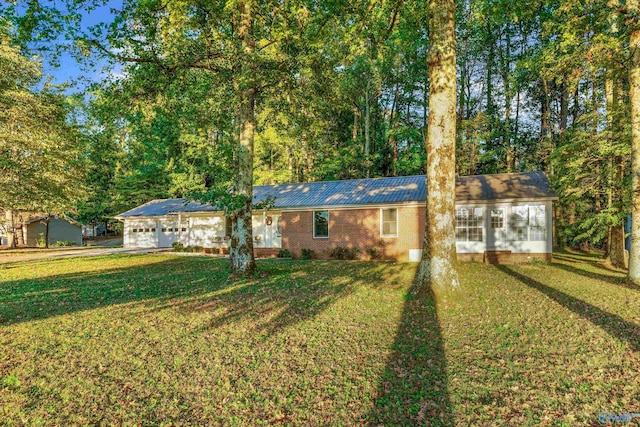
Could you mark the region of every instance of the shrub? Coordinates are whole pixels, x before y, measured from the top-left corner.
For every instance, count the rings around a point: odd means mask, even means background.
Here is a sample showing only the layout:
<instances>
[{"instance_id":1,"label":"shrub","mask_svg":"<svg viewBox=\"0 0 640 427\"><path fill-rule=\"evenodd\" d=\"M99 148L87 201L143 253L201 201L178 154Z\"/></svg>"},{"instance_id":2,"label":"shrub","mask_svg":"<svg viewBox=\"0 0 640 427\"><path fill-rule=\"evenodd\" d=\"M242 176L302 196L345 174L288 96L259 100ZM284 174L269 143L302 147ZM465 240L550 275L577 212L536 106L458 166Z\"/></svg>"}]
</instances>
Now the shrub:
<instances>
[{"instance_id":1,"label":"shrub","mask_svg":"<svg viewBox=\"0 0 640 427\"><path fill-rule=\"evenodd\" d=\"M39 237L36 240L36 246L40 248L45 248L46 246L46 239L44 233L39 233Z\"/></svg>"},{"instance_id":2,"label":"shrub","mask_svg":"<svg viewBox=\"0 0 640 427\"><path fill-rule=\"evenodd\" d=\"M181 252L185 250L185 249L184 245L180 242L173 242L172 245L173 250L177 252Z\"/></svg>"},{"instance_id":3,"label":"shrub","mask_svg":"<svg viewBox=\"0 0 640 427\"><path fill-rule=\"evenodd\" d=\"M291 254L289 250L284 248L283 248L279 250L278 254L278 258L291 258Z\"/></svg>"},{"instance_id":4,"label":"shrub","mask_svg":"<svg viewBox=\"0 0 640 427\"><path fill-rule=\"evenodd\" d=\"M303 260L309 260L314 258L314 252L312 249L304 248L301 251Z\"/></svg>"},{"instance_id":5,"label":"shrub","mask_svg":"<svg viewBox=\"0 0 640 427\"><path fill-rule=\"evenodd\" d=\"M367 254L371 260L377 260L382 259L383 254L382 251L377 248L373 247L369 247L365 250Z\"/></svg>"},{"instance_id":6,"label":"shrub","mask_svg":"<svg viewBox=\"0 0 640 427\"><path fill-rule=\"evenodd\" d=\"M337 246L339 247L333 248L330 252L330 257L339 260L356 260L361 252L357 247L348 248L348 247Z\"/></svg>"},{"instance_id":7,"label":"shrub","mask_svg":"<svg viewBox=\"0 0 640 427\"><path fill-rule=\"evenodd\" d=\"M54 244L55 247L60 247L75 246L77 242L73 241L56 241Z\"/></svg>"}]
</instances>

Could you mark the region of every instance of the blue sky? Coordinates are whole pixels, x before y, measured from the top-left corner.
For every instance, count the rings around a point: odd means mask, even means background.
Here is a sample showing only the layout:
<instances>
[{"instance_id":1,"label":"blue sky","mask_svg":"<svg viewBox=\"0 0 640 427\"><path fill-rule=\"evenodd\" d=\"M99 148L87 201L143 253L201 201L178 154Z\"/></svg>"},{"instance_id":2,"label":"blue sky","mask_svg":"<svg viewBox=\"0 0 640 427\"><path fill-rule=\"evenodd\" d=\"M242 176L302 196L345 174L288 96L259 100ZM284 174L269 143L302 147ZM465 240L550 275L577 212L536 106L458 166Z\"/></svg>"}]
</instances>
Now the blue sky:
<instances>
[{"instance_id":1,"label":"blue sky","mask_svg":"<svg viewBox=\"0 0 640 427\"><path fill-rule=\"evenodd\" d=\"M104 61L98 63L94 66L88 66L80 63L68 52L64 52L58 59L58 65L55 65L51 54L46 53L47 46L34 43L32 47L35 53L42 52L38 55L42 61L44 74L50 76L54 84L62 84L67 83L72 85L66 91L67 94L82 92L89 82L98 81L102 80L105 75L104 67L107 63ZM114 18L114 14L111 9L122 9L124 0L109 0L106 4L89 12L85 11L82 15L82 20L81 25L84 30L94 25L101 23L110 23ZM70 41L60 40L57 42L67 44Z\"/></svg>"}]
</instances>

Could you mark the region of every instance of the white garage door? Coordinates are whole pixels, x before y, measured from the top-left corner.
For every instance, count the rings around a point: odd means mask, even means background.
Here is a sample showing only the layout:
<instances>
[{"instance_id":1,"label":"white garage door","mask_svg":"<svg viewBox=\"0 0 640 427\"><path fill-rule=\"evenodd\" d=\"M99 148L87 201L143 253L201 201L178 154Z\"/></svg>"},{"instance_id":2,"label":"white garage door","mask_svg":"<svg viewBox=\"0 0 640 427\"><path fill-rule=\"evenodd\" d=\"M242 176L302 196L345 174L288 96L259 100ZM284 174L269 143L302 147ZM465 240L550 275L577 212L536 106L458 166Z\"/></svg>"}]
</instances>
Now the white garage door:
<instances>
[{"instance_id":1,"label":"white garage door","mask_svg":"<svg viewBox=\"0 0 640 427\"><path fill-rule=\"evenodd\" d=\"M159 243L159 247L165 248L166 247L171 247L174 242L177 241L178 235L178 229L176 223L166 223L160 222Z\"/></svg>"},{"instance_id":2,"label":"white garage door","mask_svg":"<svg viewBox=\"0 0 640 427\"><path fill-rule=\"evenodd\" d=\"M155 222L140 222L136 223L132 223L128 234L129 238L127 242L125 242L125 246L130 247L150 248L157 247L158 242L157 239L157 231Z\"/></svg>"}]
</instances>

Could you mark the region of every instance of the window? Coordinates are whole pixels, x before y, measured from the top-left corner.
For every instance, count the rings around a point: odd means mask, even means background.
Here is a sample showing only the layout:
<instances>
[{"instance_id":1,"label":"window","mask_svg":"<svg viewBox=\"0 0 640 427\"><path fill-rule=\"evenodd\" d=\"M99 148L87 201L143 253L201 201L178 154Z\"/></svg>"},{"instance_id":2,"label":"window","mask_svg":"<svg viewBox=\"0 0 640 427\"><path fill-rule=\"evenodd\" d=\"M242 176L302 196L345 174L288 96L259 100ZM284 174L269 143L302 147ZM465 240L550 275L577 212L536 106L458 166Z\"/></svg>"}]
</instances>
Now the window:
<instances>
[{"instance_id":1,"label":"window","mask_svg":"<svg viewBox=\"0 0 640 427\"><path fill-rule=\"evenodd\" d=\"M149 232L149 230L150 229L146 228L145 227L144 232Z\"/></svg>"},{"instance_id":2,"label":"window","mask_svg":"<svg viewBox=\"0 0 640 427\"><path fill-rule=\"evenodd\" d=\"M456 213L455 217L456 223L455 233L456 237L456 241L474 241L483 242L483 208L472 208L462 207L460 208L456 208Z\"/></svg>"},{"instance_id":3,"label":"window","mask_svg":"<svg viewBox=\"0 0 640 427\"><path fill-rule=\"evenodd\" d=\"M539 205L537 206L529 206L529 218L530 232L529 236L531 241L542 241L546 240L546 224L545 205Z\"/></svg>"},{"instance_id":4,"label":"window","mask_svg":"<svg viewBox=\"0 0 640 427\"><path fill-rule=\"evenodd\" d=\"M398 222L397 218L398 216L397 212L397 208L390 208L386 209L381 209L381 237L398 237Z\"/></svg>"},{"instance_id":5,"label":"window","mask_svg":"<svg viewBox=\"0 0 640 427\"><path fill-rule=\"evenodd\" d=\"M156 228L151 228L151 232L155 232L156 230Z\"/></svg>"},{"instance_id":6,"label":"window","mask_svg":"<svg viewBox=\"0 0 640 427\"><path fill-rule=\"evenodd\" d=\"M232 219L228 217L226 217L225 222L225 236L227 237L231 237L232 233ZM185 229L182 230L185 231Z\"/></svg>"},{"instance_id":7,"label":"window","mask_svg":"<svg viewBox=\"0 0 640 427\"><path fill-rule=\"evenodd\" d=\"M182 232L186 232L186 228L182 228Z\"/></svg>"},{"instance_id":8,"label":"window","mask_svg":"<svg viewBox=\"0 0 640 427\"><path fill-rule=\"evenodd\" d=\"M161 231L163 232L167 232L167 228L162 228ZM168 229L169 233L171 230L172 229Z\"/></svg>"},{"instance_id":9,"label":"window","mask_svg":"<svg viewBox=\"0 0 640 427\"><path fill-rule=\"evenodd\" d=\"M314 234L313 233L314 238L325 238L329 237L329 214L327 210L313 212L314 218L314 226L313 230Z\"/></svg>"},{"instance_id":10,"label":"window","mask_svg":"<svg viewBox=\"0 0 640 427\"><path fill-rule=\"evenodd\" d=\"M504 209L500 208L496 209L492 209L490 212L491 226L492 229L504 229L505 221L504 222L505 217L504 213Z\"/></svg>"},{"instance_id":11,"label":"window","mask_svg":"<svg viewBox=\"0 0 640 427\"><path fill-rule=\"evenodd\" d=\"M511 208L510 227L512 240L519 241L528 241L528 206L514 206Z\"/></svg>"}]
</instances>

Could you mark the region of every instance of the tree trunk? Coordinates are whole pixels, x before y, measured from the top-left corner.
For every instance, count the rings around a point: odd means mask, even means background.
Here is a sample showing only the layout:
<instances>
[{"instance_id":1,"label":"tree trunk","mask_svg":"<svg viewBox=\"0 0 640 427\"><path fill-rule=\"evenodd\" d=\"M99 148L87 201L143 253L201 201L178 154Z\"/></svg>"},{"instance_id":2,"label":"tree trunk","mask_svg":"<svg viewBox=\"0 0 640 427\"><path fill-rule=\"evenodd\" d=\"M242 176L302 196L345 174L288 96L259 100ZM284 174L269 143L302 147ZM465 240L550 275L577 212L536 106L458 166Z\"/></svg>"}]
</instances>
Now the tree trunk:
<instances>
[{"instance_id":1,"label":"tree trunk","mask_svg":"<svg viewBox=\"0 0 640 427\"><path fill-rule=\"evenodd\" d=\"M627 0L627 6L634 19L629 47L631 54L631 60L629 66L630 100L631 108L632 146L632 214L631 243L629 263L628 279L636 284L640 284L640 28L635 18L640 12L640 0Z\"/></svg>"},{"instance_id":2,"label":"tree trunk","mask_svg":"<svg viewBox=\"0 0 640 427\"><path fill-rule=\"evenodd\" d=\"M458 289L459 283L456 269L455 222L455 153L456 131L456 68L455 45L455 0L429 0L428 7L430 43L429 59L430 86L428 128L426 144L427 158L427 191L425 235L423 249L423 255L418 278L422 287L429 286L440 289Z\"/></svg>"},{"instance_id":3,"label":"tree trunk","mask_svg":"<svg viewBox=\"0 0 640 427\"><path fill-rule=\"evenodd\" d=\"M16 214L14 210L13 214L14 214L13 220L15 232L15 240L17 245L26 245L24 225L24 219L22 214L19 210L17 214L17 220L16 218Z\"/></svg>"},{"instance_id":4,"label":"tree trunk","mask_svg":"<svg viewBox=\"0 0 640 427\"><path fill-rule=\"evenodd\" d=\"M16 248L16 231L14 218L14 214L12 210L8 210L4 213L7 221L8 245L11 248Z\"/></svg>"},{"instance_id":5,"label":"tree trunk","mask_svg":"<svg viewBox=\"0 0 640 427\"><path fill-rule=\"evenodd\" d=\"M252 191L255 122L255 91L254 70L242 64L238 79L235 84L239 103L238 110L239 144L237 148L237 162L238 170L234 178L235 195L242 198L242 205L235 213L232 225L232 233L230 245L230 263L232 275L250 275L255 269L255 262L253 252L252 219ZM251 2L239 2L238 6L240 14L239 35L243 53L250 59L255 49L255 42L253 38L253 11Z\"/></svg>"},{"instance_id":6,"label":"tree trunk","mask_svg":"<svg viewBox=\"0 0 640 427\"><path fill-rule=\"evenodd\" d=\"M49 249L49 226L51 218L49 215L45 218L44 222L45 228L45 248ZM105 229L105 238L106 236L106 227Z\"/></svg>"},{"instance_id":7,"label":"tree trunk","mask_svg":"<svg viewBox=\"0 0 640 427\"><path fill-rule=\"evenodd\" d=\"M352 139L354 142L357 141L358 135L358 122L360 115L360 111L358 107L354 105L353 112L354 118L352 130Z\"/></svg>"},{"instance_id":8,"label":"tree trunk","mask_svg":"<svg viewBox=\"0 0 640 427\"><path fill-rule=\"evenodd\" d=\"M370 110L370 77L367 77L367 82L365 92L365 110L364 131L365 135L364 154L364 174L367 179L370 175Z\"/></svg>"}]
</instances>

